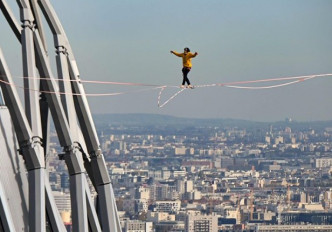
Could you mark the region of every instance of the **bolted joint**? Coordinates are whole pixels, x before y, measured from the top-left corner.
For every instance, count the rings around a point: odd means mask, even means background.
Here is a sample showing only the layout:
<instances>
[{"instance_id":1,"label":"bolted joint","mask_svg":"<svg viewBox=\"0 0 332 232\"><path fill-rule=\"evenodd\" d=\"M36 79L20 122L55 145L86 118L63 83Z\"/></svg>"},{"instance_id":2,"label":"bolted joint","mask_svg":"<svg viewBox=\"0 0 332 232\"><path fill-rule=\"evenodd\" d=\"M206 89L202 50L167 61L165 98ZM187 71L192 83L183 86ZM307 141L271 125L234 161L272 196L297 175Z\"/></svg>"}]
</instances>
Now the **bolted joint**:
<instances>
[{"instance_id":1,"label":"bolted joint","mask_svg":"<svg viewBox=\"0 0 332 232\"><path fill-rule=\"evenodd\" d=\"M73 142L73 148L75 149L79 149L77 150L82 151L82 148L80 143L76 141Z\"/></svg>"},{"instance_id":2,"label":"bolted joint","mask_svg":"<svg viewBox=\"0 0 332 232\"><path fill-rule=\"evenodd\" d=\"M20 148L16 151L20 152L18 153L23 156L24 159L24 153L27 149L27 148L31 146L31 142L28 140L26 141L24 141L20 143Z\"/></svg>"},{"instance_id":3,"label":"bolted joint","mask_svg":"<svg viewBox=\"0 0 332 232\"><path fill-rule=\"evenodd\" d=\"M56 54L59 54L57 55L61 54L68 55L68 51L66 47L64 46L56 46Z\"/></svg>"},{"instance_id":4,"label":"bolted joint","mask_svg":"<svg viewBox=\"0 0 332 232\"><path fill-rule=\"evenodd\" d=\"M67 146L63 148L63 153L59 153L58 156L60 160L65 160L65 156L68 155L70 155L71 154L73 149L72 146Z\"/></svg>"},{"instance_id":5,"label":"bolted joint","mask_svg":"<svg viewBox=\"0 0 332 232\"><path fill-rule=\"evenodd\" d=\"M75 175L84 172L84 170L82 160L81 158L82 154L80 151L78 146L76 145L72 145L74 146L67 146L64 148L64 152L63 156L62 156L66 163L68 168L69 175Z\"/></svg>"},{"instance_id":6,"label":"bolted joint","mask_svg":"<svg viewBox=\"0 0 332 232\"><path fill-rule=\"evenodd\" d=\"M57 34L53 36L54 40L54 45L56 50L63 50L67 56L68 53L67 48L66 46L69 44L65 41L67 40L62 36L64 35L61 35Z\"/></svg>"},{"instance_id":7,"label":"bolted joint","mask_svg":"<svg viewBox=\"0 0 332 232\"><path fill-rule=\"evenodd\" d=\"M34 19L34 17L32 11L31 11L29 6L28 5L24 5L22 9L21 7L20 14L20 18L22 23L25 24L26 22L30 22L27 24L33 25Z\"/></svg>"},{"instance_id":8,"label":"bolted joint","mask_svg":"<svg viewBox=\"0 0 332 232\"><path fill-rule=\"evenodd\" d=\"M63 153L59 153L58 156L60 160L65 160L65 156L68 155L70 155L71 154L73 149L72 150L72 146L65 146L63 149Z\"/></svg>"},{"instance_id":9,"label":"bolted joint","mask_svg":"<svg viewBox=\"0 0 332 232\"><path fill-rule=\"evenodd\" d=\"M31 143L33 147L37 145L39 146L40 145L41 146L42 145L42 141L40 137L38 136L33 136L31 140L32 140Z\"/></svg>"},{"instance_id":10,"label":"bolted joint","mask_svg":"<svg viewBox=\"0 0 332 232\"><path fill-rule=\"evenodd\" d=\"M43 149L41 145L40 139L39 137L35 137L30 141L26 141L20 144L20 149L19 151L21 155L22 155L26 165L28 171L45 167L44 162L44 157L40 154L43 154Z\"/></svg>"},{"instance_id":11,"label":"bolted joint","mask_svg":"<svg viewBox=\"0 0 332 232\"><path fill-rule=\"evenodd\" d=\"M26 141L21 142L19 145L20 148L16 151L20 152L18 153L23 156L24 160L25 160L24 154L25 155L26 153L24 152L28 149L27 148L31 146L31 144L30 140L26 140Z\"/></svg>"},{"instance_id":12,"label":"bolted joint","mask_svg":"<svg viewBox=\"0 0 332 232\"><path fill-rule=\"evenodd\" d=\"M60 153L58 154L59 160L65 160L65 158L66 156L71 154L73 149L72 146L65 146L63 149L63 153Z\"/></svg>"},{"instance_id":13,"label":"bolted joint","mask_svg":"<svg viewBox=\"0 0 332 232\"><path fill-rule=\"evenodd\" d=\"M102 152L99 148L98 150L92 151L90 154L90 158L95 158L102 157Z\"/></svg>"},{"instance_id":14,"label":"bolted joint","mask_svg":"<svg viewBox=\"0 0 332 232\"><path fill-rule=\"evenodd\" d=\"M68 154L72 152L73 148L70 144L69 146L65 146L63 149L63 152L66 154Z\"/></svg>"},{"instance_id":15,"label":"bolted joint","mask_svg":"<svg viewBox=\"0 0 332 232\"><path fill-rule=\"evenodd\" d=\"M29 29L34 30L35 26L34 21L28 20L23 20L22 22L22 26L23 30L25 28L31 28Z\"/></svg>"}]
</instances>

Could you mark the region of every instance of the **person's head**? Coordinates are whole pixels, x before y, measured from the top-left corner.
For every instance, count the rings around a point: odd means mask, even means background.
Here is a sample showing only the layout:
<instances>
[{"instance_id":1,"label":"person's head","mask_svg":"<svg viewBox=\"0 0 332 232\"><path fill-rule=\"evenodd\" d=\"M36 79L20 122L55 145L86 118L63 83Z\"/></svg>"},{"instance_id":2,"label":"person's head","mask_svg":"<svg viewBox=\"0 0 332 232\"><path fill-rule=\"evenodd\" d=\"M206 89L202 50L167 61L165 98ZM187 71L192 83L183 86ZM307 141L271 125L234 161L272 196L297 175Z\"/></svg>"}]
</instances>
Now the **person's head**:
<instances>
[{"instance_id":1,"label":"person's head","mask_svg":"<svg viewBox=\"0 0 332 232\"><path fill-rule=\"evenodd\" d=\"M190 52L190 49L187 47L185 47L184 50L184 52Z\"/></svg>"}]
</instances>

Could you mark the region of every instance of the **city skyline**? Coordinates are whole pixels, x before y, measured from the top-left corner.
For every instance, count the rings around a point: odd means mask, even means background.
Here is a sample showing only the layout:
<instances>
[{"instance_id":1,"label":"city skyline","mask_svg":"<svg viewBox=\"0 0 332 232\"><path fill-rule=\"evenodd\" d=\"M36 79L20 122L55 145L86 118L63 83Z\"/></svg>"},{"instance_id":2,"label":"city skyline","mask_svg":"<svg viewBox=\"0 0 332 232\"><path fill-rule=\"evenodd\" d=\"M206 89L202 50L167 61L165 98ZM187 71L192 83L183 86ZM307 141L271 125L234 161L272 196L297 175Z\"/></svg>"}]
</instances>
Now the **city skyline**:
<instances>
[{"instance_id":1,"label":"city skyline","mask_svg":"<svg viewBox=\"0 0 332 232\"><path fill-rule=\"evenodd\" d=\"M329 40L332 34L331 16L328 11L332 8L332 2L325 0L313 1L305 0L269 2L258 0L248 2L238 1L210 1L206 2L194 1L137 1L127 1L117 2L72 2L57 1L53 3L63 24L77 60L82 80L94 80L142 83L161 85L181 85L181 60L171 55L170 50L180 51L187 46L200 54L193 60L193 69L188 76L194 85L253 80L282 77L331 73L332 47ZM328 120L332 117L332 110L327 99L332 98L329 83L330 76L276 89L258 91L230 89L218 87L210 88L197 88L191 91L185 91L164 108L157 108L158 90L107 97L88 97L93 113L148 113L196 118L232 118L256 121L275 121L290 117L301 121ZM4 52L10 66L17 66L20 61L20 49L12 43L14 36L7 25L0 25L1 30L5 32L2 42ZM137 88L120 86L85 84L86 93L106 93L138 90ZM166 98L174 93L175 89L168 89L162 97ZM49 56L53 59L54 49L49 43ZM21 77L22 73L12 73L16 77Z\"/></svg>"},{"instance_id":2,"label":"city skyline","mask_svg":"<svg viewBox=\"0 0 332 232\"><path fill-rule=\"evenodd\" d=\"M254 123L249 127L238 124L233 126L217 123L213 126L200 123L185 127L174 125L169 121L165 123L146 125L137 121L130 123L117 124L111 119L104 117L110 121L107 127L98 119L101 143L114 185L120 213L126 228L133 224L147 224L152 222L157 232L168 226L179 231L234 231L239 228L256 231L284 231L292 226L292 231L313 231L316 226L321 231L329 231L331 227L331 210L328 206L331 198L331 129L327 123L324 127L306 124L286 123L270 126L262 126ZM209 222L210 228L190 230L196 220ZM61 189L58 183L57 190Z\"/></svg>"}]
</instances>

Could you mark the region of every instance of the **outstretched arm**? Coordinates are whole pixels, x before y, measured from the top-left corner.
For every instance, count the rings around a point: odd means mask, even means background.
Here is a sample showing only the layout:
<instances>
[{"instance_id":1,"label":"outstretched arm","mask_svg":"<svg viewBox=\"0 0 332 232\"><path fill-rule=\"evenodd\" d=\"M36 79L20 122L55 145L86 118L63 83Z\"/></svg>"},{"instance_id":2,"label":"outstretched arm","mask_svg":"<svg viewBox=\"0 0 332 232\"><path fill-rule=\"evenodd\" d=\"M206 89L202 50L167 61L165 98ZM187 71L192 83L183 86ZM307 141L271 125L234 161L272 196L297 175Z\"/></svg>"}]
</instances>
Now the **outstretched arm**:
<instances>
[{"instance_id":1,"label":"outstretched arm","mask_svg":"<svg viewBox=\"0 0 332 232\"><path fill-rule=\"evenodd\" d=\"M196 51L192 56L192 57L196 57L198 54Z\"/></svg>"},{"instance_id":2,"label":"outstretched arm","mask_svg":"<svg viewBox=\"0 0 332 232\"><path fill-rule=\"evenodd\" d=\"M175 52L176 51L170 51L171 53L179 57L182 57L183 55L183 54Z\"/></svg>"}]
</instances>

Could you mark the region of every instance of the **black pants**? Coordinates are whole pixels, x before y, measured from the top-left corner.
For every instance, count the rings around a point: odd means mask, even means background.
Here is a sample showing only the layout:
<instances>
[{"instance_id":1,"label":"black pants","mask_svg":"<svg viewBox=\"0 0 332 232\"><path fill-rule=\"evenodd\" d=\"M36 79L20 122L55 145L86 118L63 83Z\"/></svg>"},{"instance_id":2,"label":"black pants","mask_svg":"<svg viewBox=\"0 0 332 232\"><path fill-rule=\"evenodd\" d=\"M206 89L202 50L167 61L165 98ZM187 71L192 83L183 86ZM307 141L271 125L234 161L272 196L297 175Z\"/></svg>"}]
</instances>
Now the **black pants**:
<instances>
[{"instance_id":1,"label":"black pants","mask_svg":"<svg viewBox=\"0 0 332 232\"><path fill-rule=\"evenodd\" d=\"M192 68L185 67L184 66L182 70L183 76L183 80L182 85L185 85L186 82L189 86L190 84L190 82L187 76L191 69Z\"/></svg>"}]
</instances>

